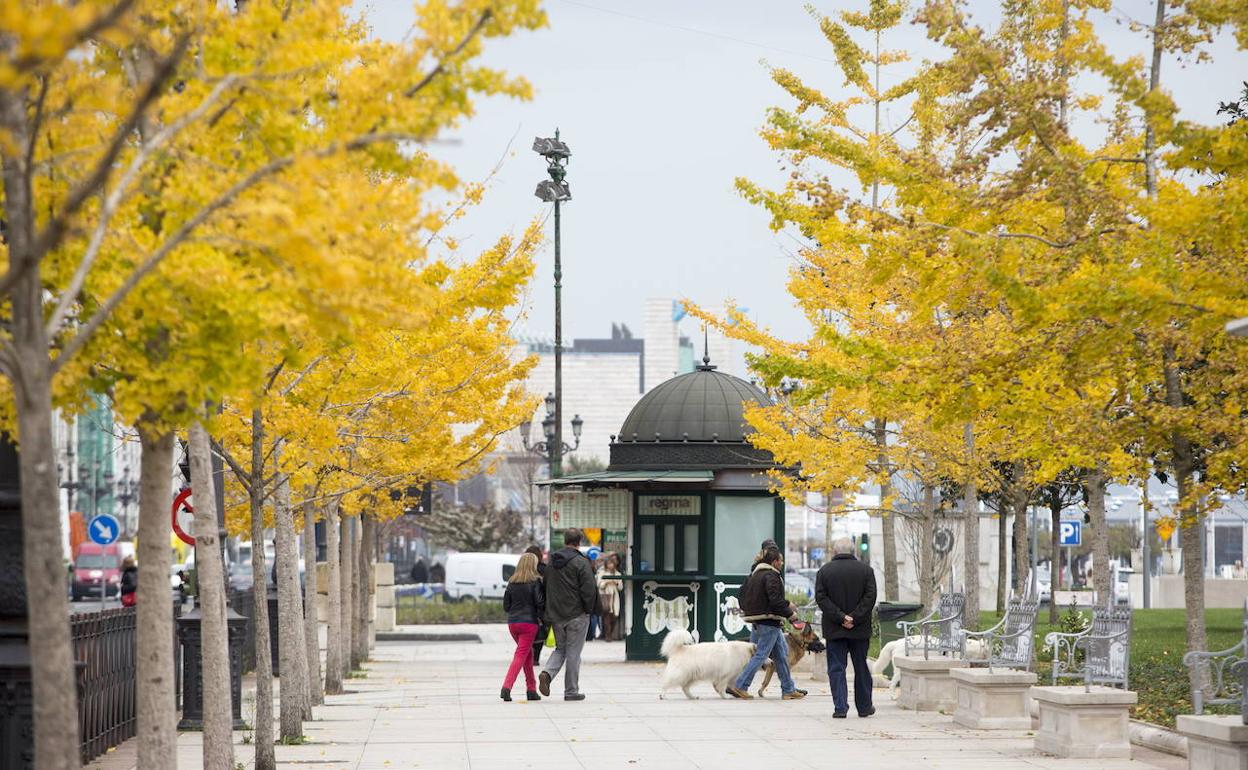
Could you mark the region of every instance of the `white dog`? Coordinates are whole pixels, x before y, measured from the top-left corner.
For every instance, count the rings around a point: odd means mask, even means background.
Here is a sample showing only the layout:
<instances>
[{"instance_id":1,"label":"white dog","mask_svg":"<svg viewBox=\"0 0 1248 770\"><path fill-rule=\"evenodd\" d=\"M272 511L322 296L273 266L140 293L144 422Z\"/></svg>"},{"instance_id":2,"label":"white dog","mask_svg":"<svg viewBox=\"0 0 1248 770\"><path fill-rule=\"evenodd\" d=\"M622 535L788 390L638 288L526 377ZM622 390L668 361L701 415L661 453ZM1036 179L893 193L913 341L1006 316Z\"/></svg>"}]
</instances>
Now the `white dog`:
<instances>
[{"instance_id":1,"label":"white dog","mask_svg":"<svg viewBox=\"0 0 1248 770\"><path fill-rule=\"evenodd\" d=\"M739 675L755 652L755 644L741 641L695 643L690 633L680 629L669 630L661 645L660 653L667 661L662 677L660 698L664 698L667 690L678 686L687 698L696 699L689 689L690 685L700 682L709 682L720 697L727 697L725 691Z\"/></svg>"},{"instance_id":2,"label":"white dog","mask_svg":"<svg viewBox=\"0 0 1248 770\"><path fill-rule=\"evenodd\" d=\"M875 687L888 687L891 691L890 695L893 699L897 699L899 695L900 679L900 669L894 665L891 679L884 679L883 674L884 670L891 664L895 655L904 654L905 639L898 639L885 644L881 649L878 658L870 665ZM969 658L973 660L984 660L987 656L987 650L985 642L980 639L968 638L966 642L966 651ZM911 646L921 649L923 641L921 636L911 636L908 640Z\"/></svg>"}]
</instances>

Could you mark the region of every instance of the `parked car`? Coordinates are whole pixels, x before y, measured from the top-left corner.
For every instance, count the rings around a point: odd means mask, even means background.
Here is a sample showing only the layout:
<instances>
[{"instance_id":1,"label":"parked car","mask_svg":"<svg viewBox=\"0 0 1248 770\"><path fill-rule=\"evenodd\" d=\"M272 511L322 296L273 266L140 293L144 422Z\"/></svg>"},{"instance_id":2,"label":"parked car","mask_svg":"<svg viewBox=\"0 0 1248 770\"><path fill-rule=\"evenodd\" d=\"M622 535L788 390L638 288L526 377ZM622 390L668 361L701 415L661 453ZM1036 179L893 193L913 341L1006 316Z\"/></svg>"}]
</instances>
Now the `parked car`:
<instances>
[{"instance_id":1,"label":"parked car","mask_svg":"<svg viewBox=\"0 0 1248 770\"><path fill-rule=\"evenodd\" d=\"M519 558L519 554L477 553L455 553L447 557L445 588L446 598L451 601L474 599L501 599L509 579L514 572Z\"/></svg>"},{"instance_id":2,"label":"parked car","mask_svg":"<svg viewBox=\"0 0 1248 770\"><path fill-rule=\"evenodd\" d=\"M122 558L120 546L116 543L104 546L89 542L80 544L75 562L71 588L72 600L84 598L100 598L103 593L109 595L120 595L121 562Z\"/></svg>"}]
</instances>

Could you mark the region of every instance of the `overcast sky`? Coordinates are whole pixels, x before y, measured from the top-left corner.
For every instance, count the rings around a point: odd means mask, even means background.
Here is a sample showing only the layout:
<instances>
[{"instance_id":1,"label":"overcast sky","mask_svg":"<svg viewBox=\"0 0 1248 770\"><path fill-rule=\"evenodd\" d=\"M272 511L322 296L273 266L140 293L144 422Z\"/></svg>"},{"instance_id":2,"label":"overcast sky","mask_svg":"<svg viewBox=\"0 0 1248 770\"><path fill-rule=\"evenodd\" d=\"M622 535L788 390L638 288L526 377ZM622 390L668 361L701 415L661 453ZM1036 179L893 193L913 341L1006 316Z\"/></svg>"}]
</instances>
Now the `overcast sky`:
<instances>
[{"instance_id":1,"label":"overcast sky","mask_svg":"<svg viewBox=\"0 0 1248 770\"><path fill-rule=\"evenodd\" d=\"M788 337L804 336L804 323L784 289L796 242L789 235L771 233L766 215L734 192L734 179L741 175L770 186L783 182L777 158L757 135L769 105L790 106L759 60L796 71L834 98L845 95L829 46L799 0L547 0L549 28L489 43L483 61L530 79L537 93L530 103L498 99L480 102L477 117L450 135L458 143L436 147L435 153L455 164L465 180L481 180L507 154L483 205L453 227L468 249L481 250L502 233L518 233L545 209L532 190L545 175L544 162L529 150L535 135L550 136L557 125L573 153L568 175L574 199L563 211L564 337L607 337L612 321L624 321L640 336L642 300L667 295L717 305L731 298L761 322ZM1218 101L1232 99L1248 76L1248 58L1227 34L1215 45L1215 62L1203 65L1164 64L1163 77L1187 118L1213 122ZM553 327L551 279L553 248L549 242L541 253L526 325L534 334L550 334ZM1101 30L1115 52L1144 52L1145 40L1121 23L1129 12L1142 21L1152 17L1152 2L1121 0ZM410 26L413 11L406 0L361 2L378 35L397 40ZM920 59L937 54L918 28L909 24L885 42ZM866 7L864 1L815 3L822 13ZM984 20L990 19L999 3L976 0L970 6ZM905 76L908 65L897 65L884 83ZM905 116L886 116L895 124Z\"/></svg>"}]
</instances>

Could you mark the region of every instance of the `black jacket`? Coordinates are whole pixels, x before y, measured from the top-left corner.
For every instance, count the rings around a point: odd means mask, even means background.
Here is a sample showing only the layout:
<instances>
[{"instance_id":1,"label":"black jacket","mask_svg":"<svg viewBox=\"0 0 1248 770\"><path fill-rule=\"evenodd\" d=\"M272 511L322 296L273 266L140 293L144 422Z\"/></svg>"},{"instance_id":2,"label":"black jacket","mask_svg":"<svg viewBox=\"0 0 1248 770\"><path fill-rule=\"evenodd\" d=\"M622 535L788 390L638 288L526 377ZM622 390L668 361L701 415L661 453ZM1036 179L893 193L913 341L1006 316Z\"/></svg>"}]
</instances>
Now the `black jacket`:
<instances>
[{"instance_id":1,"label":"black jacket","mask_svg":"<svg viewBox=\"0 0 1248 770\"><path fill-rule=\"evenodd\" d=\"M598 600L596 583L589 560L576 548L566 547L551 554L545 574L546 608L546 619L551 622L564 622L593 612Z\"/></svg>"},{"instance_id":2,"label":"black jacket","mask_svg":"<svg viewBox=\"0 0 1248 770\"><path fill-rule=\"evenodd\" d=\"M120 587L119 594L136 593L138 585L137 567L128 567L122 571L120 579Z\"/></svg>"},{"instance_id":3,"label":"black jacket","mask_svg":"<svg viewBox=\"0 0 1248 770\"><path fill-rule=\"evenodd\" d=\"M539 580L525 583L508 583L503 598L503 607L507 614L507 623L526 623L541 624L545 605L545 592L541 580Z\"/></svg>"},{"instance_id":4,"label":"black jacket","mask_svg":"<svg viewBox=\"0 0 1248 770\"><path fill-rule=\"evenodd\" d=\"M747 622L775 626L779 626L783 620L789 619L792 615L785 593L783 576L769 564L759 563L754 568L746 583L741 589L738 595L739 606Z\"/></svg>"},{"instance_id":5,"label":"black jacket","mask_svg":"<svg viewBox=\"0 0 1248 770\"><path fill-rule=\"evenodd\" d=\"M822 612L824 639L869 639L871 635L871 618L877 594L874 572L870 566L849 554L838 554L820 568L815 581L815 595L817 604ZM853 617L854 627L848 630L841 625L846 614Z\"/></svg>"}]
</instances>

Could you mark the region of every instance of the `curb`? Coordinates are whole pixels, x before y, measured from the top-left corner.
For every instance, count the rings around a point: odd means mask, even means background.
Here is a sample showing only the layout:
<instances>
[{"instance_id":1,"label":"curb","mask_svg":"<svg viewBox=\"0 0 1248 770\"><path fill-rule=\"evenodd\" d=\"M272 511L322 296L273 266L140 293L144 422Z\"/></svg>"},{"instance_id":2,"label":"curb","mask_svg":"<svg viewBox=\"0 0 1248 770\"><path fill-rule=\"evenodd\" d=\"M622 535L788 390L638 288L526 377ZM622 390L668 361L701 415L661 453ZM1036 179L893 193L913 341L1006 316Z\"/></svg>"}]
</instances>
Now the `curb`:
<instances>
[{"instance_id":1,"label":"curb","mask_svg":"<svg viewBox=\"0 0 1248 770\"><path fill-rule=\"evenodd\" d=\"M427 642L461 642L482 643L481 637L477 634L462 632L435 633L419 632L378 632L375 637L379 641L404 641Z\"/></svg>"}]
</instances>

